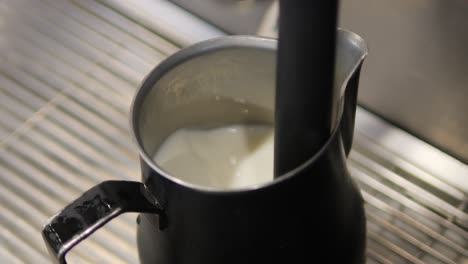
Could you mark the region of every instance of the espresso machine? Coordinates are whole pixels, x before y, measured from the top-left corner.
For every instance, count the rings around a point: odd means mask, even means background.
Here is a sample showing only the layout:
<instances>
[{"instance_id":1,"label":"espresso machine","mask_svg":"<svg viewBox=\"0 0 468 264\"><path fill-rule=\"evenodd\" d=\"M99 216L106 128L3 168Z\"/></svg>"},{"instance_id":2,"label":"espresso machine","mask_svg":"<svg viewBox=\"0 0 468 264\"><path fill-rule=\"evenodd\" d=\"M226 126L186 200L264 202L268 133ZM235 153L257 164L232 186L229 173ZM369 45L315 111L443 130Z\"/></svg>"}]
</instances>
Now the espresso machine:
<instances>
[{"instance_id":1,"label":"espresso machine","mask_svg":"<svg viewBox=\"0 0 468 264\"><path fill-rule=\"evenodd\" d=\"M68 1L50 0L19 0L1 2L0 51L3 62L0 66L0 209L0 263L49 263L50 259L40 234L41 227L49 217L90 187L104 180L139 180L138 150L132 143L128 126L128 112L133 94L147 73L162 60L180 49L207 39L228 35L254 35L277 37L278 3L271 0L145 0L133 1L111 0ZM348 167L364 198L367 222L366 263L468 263L468 123L466 118L468 93L468 29L468 3L462 0L444 1L439 0L395 1L348 0L340 2L339 27L356 32L364 38L369 47L369 54L362 68L353 144L348 160ZM138 263L135 233L135 214L127 214L109 223L71 251L66 258L70 263Z\"/></svg>"}]
</instances>

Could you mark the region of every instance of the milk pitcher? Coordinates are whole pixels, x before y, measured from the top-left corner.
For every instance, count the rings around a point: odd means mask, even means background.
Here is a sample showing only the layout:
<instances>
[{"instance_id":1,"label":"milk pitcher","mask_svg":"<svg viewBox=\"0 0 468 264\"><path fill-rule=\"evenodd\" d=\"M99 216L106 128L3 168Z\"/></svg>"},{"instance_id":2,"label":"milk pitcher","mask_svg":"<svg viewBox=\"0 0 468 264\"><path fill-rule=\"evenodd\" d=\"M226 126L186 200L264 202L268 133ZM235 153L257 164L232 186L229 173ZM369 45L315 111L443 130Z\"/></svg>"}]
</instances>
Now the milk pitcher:
<instances>
[{"instance_id":1,"label":"milk pitcher","mask_svg":"<svg viewBox=\"0 0 468 264\"><path fill-rule=\"evenodd\" d=\"M65 255L76 245L118 215L128 212L139 212L137 231L140 263L149 264L310 263L365 263L365 217L362 198L347 169L346 160L352 142L360 68L367 53L366 43L357 34L341 29L337 32L336 67L334 88L342 94L337 104L339 113L334 130L325 144L303 164L270 182L249 187L234 189L217 189L182 181L162 169L152 158L165 139L177 129L193 126L274 122L276 40L247 36L230 36L205 41L179 51L155 67L143 81L135 96L130 113L131 130L140 155L142 182L108 181L96 185L52 217L43 229L43 237L53 259L58 263L66 263ZM214 103L198 109L187 110L185 106L193 102L207 102L217 97L241 100L265 110L260 115L245 115L241 114L215 115L218 106Z\"/></svg>"}]
</instances>

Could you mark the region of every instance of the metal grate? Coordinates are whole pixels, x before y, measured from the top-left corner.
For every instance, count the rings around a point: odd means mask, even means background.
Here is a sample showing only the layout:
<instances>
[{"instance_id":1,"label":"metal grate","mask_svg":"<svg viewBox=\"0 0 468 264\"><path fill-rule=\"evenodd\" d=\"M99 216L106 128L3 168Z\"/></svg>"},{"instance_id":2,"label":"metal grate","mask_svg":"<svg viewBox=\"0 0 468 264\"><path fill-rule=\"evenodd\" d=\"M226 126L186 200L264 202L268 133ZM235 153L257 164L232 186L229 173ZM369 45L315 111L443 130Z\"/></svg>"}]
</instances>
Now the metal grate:
<instances>
[{"instance_id":1,"label":"metal grate","mask_svg":"<svg viewBox=\"0 0 468 264\"><path fill-rule=\"evenodd\" d=\"M136 152L128 135L127 114L130 101L140 80L152 67L182 46L223 33L165 1L134 1L103 0L97 1L17 0L0 2L0 142L0 263L48 263L48 257L39 230L46 219L95 183L109 179L139 180L139 170ZM350 158L350 169L362 190L365 199L368 219L368 263L468 263L468 218L467 214L468 170L467 166L397 129L364 110L359 108L355 145ZM115 220L76 248L69 257L71 263L137 263L134 215L126 215Z\"/></svg>"},{"instance_id":2,"label":"metal grate","mask_svg":"<svg viewBox=\"0 0 468 264\"><path fill-rule=\"evenodd\" d=\"M349 160L351 173L357 181L366 202L366 212L368 220L368 258L378 263L468 263L468 227L466 207L467 197L467 183L462 180L468 176L467 166L453 159L428 145L397 129L385 123L366 111L360 110L358 114L356 137L354 147ZM440 175L426 167L419 166L410 159L420 159L430 154L434 159L418 161L421 163L437 163L442 167L451 168L453 173L460 173L453 179ZM416 148L424 151L424 155L416 156L411 153ZM401 136L411 140L409 145ZM454 180L461 179L458 185L454 184Z\"/></svg>"}]
</instances>

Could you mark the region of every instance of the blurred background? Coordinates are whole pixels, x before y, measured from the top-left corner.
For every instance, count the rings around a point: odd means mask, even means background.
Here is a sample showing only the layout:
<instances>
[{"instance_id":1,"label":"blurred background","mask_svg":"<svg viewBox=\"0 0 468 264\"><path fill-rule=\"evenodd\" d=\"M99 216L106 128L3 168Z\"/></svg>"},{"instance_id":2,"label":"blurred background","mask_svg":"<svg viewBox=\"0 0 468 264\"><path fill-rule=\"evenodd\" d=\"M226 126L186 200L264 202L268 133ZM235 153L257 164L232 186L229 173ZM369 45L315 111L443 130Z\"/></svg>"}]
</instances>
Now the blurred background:
<instances>
[{"instance_id":1,"label":"blurred background","mask_svg":"<svg viewBox=\"0 0 468 264\"><path fill-rule=\"evenodd\" d=\"M134 93L143 77L162 60L181 48L206 39L231 34L251 34L272 37L276 35L278 5L272 0L134 0L2 0L0 4L0 221L0 263L50 263L40 235L42 224L57 211L96 183L109 179L140 180L138 157L128 132L128 110ZM368 263L468 263L468 105L468 2L463 0L341 0L339 25L360 34L369 44L370 54L364 64L361 80L355 142L349 163L351 172L365 197L368 222ZM138 263L135 235L135 215L129 214L118 218L73 250L69 257L71 263Z\"/></svg>"}]
</instances>

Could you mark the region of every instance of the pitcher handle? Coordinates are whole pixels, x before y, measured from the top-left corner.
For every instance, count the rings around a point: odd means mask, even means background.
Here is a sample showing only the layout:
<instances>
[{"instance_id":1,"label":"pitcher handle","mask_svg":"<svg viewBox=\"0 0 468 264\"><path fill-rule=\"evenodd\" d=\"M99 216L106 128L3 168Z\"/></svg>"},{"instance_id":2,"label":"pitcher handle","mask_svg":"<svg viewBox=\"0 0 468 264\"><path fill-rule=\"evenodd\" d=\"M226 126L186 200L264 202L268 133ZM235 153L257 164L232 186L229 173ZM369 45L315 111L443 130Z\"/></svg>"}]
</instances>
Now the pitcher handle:
<instances>
[{"instance_id":1,"label":"pitcher handle","mask_svg":"<svg viewBox=\"0 0 468 264\"><path fill-rule=\"evenodd\" d=\"M122 181L105 181L91 188L57 214L52 217L44 226L42 232L43 238L46 243L47 248L55 263L66 264L65 256L71 249L98 229L114 218L123 213L130 212L162 214L163 210L160 205L149 191L144 184L138 182Z\"/></svg>"}]
</instances>

